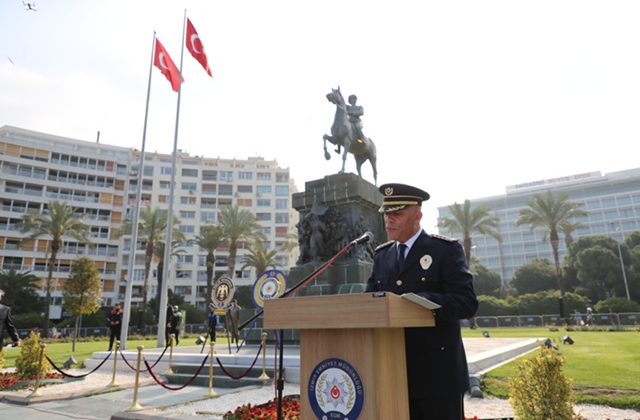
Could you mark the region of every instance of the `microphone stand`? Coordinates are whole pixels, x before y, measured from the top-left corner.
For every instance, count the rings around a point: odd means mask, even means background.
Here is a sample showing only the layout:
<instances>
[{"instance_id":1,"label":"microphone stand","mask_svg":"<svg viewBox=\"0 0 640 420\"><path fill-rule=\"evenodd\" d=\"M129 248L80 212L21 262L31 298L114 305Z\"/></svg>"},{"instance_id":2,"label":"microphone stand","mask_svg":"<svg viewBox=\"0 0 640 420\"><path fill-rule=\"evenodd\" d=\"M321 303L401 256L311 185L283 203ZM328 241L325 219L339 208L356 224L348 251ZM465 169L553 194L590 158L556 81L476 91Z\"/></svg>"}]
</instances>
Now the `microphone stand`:
<instances>
[{"instance_id":1,"label":"microphone stand","mask_svg":"<svg viewBox=\"0 0 640 420\"><path fill-rule=\"evenodd\" d=\"M314 280L335 263L335 261L343 255L359 242L354 240L341 249L338 253L329 260L324 263L290 289L282 294L278 299L285 298L294 292L299 288L306 285ZM284 349L283 330L280 330L279 352L279 361L277 387L277 419L282 420L282 397L284 385L283 370L283 357ZM238 329L241 330L264 313L264 309L261 309L258 313L243 323Z\"/></svg>"}]
</instances>

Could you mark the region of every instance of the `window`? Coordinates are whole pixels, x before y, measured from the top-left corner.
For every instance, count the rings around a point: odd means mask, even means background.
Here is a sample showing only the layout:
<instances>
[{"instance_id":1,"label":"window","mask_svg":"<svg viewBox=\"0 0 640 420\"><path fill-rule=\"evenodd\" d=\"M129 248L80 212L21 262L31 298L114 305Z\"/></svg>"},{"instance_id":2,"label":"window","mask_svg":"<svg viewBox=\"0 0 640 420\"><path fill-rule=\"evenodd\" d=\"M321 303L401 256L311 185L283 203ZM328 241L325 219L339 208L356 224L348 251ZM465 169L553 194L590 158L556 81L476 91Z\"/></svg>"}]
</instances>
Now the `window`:
<instances>
[{"instance_id":1,"label":"window","mask_svg":"<svg viewBox=\"0 0 640 420\"><path fill-rule=\"evenodd\" d=\"M161 174L164 175L171 175L172 173L171 167L169 166L162 166L161 169Z\"/></svg>"},{"instance_id":2,"label":"window","mask_svg":"<svg viewBox=\"0 0 640 420\"><path fill-rule=\"evenodd\" d=\"M275 218L275 222L278 223L288 223L289 221L289 217L288 213L276 213Z\"/></svg>"},{"instance_id":3,"label":"window","mask_svg":"<svg viewBox=\"0 0 640 420\"><path fill-rule=\"evenodd\" d=\"M270 207L271 205L271 200L269 199L257 199L257 206L260 207Z\"/></svg>"},{"instance_id":4,"label":"window","mask_svg":"<svg viewBox=\"0 0 640 420\"><path fill-rule=\"evenodd\" d=\"M237 187L237 191L240 193L252 193L253 191L253 186L249 185L238 185Z\"/></svg>"},{"instance_id":5,"label":"window","mask_svg":"<svg viewBox=\"0 0 640 420\"><path fill-rule=\"evenodd\" d=\"M240 207L252 207L252 200L250 199L238 199L237 201L237 205Z\"/></svg>"},{"instance_id":6,"label":"window","mask_svg":"<svg viewBox=\"0 0 640 420\"><path fill-rule=\"evenodd\" d=\"M257 175L257 179L261 181L270 181L271 179L271 173L267 172L258 172Z\"/></svg>"},{"instance_id":7,"label":"window","mask_svg":"<svg viewBox=\"0 0 640 420\"><path fill-rule=\"evenodd\" d=\"M217 171L215 170L203 170L202 175L202 179L206 181L216 181L217 179Z\"/></svg>"},{"instance_id":8,"label":"window","mask_svg":"<svg viewBox=\"0 0 640 420\"><path fill-rule=\"evenodd\" d=\"M168 181L160 181L160 188L163 189L169 189L170 185L170 182Z\"/></svg>"},{"instance_id":9,"label":"window","mask_svg":"<svg viewBox=\"0 0 640 420\"><path fill-rule=\"evenodd\" d=\"M180 218L187 219L195 219L196 213L195 211L180 211L179 214L180 214Z\"/></svg>"},{"instance_id":10,"label":"window","mask_svg":"<svg viewBox=\"0 0 640 420\"><path fill-rule=\"evenodd\" d=\"M288 209L289 207L289 200L287 199L276 199L276 209L282 210L284 209Z\"/></svg>"},{"instance_id":11,"label":"window","mask_svg":"<svg viewBox=\"0 0 640 420\"><path fill-rule=\"evenodd\" d=\"M277 173L276 176L276 182L280 183L283 182L288 182L289 180L289 174L285 173Z\"/></svg>"},{"instance_id":12,"label":"window","mask_svg":"<svg viewBox=\"0 0 640 420\"><path fill-rule=\"evenodd\" d=\"M176 259L177 264L191 264L193 261L193 255L178 255L177 254Z\"/></svg>"},{"instance_id":13,"label":"window","mask_svg":"<svg viewBox=\"0 0 640 420\"><path fill-rule=\"evenodd\" d=\"M180 203L183 204L189 204L191 205L196 204L196 197L192 196L181 196L180 199Z\"/></svg>"},{"instance_id":14,"label":"window","mask_svg":"<svg viewBox=\"0 0 640 420\"><path fill-rule=\"evenodd\" d=\"M271 219L271 213L256 213L256 219L259 221L270 221Z\"/></svg>"},{"instance_id":15,"label":"window","mask_svg":"<svg viewBox=\"0 0 640 420\"><path fill-rule=\"evenodd\" d=\"M257 186L256 188L256 192L259 194L270 194L272 193L272 189L270 185L269 187L268 185L266 186Z\"/></svg>"},{"instance_id":16,"label":"window","mask_svg":"<svg viewBox=\"0 0 640 420\"><path fill-rule=\"evenodd\" d=\"M287 185L279 185L277 186L276 187L276 195L279 196L289 196L289 186Z\"/></svg>"},{"instance_id":17,"label":"window","mask_svg":"<svg viewBox=\"0 0 640 420\"><path fill-rule=\"evenodd\" d=\"M252 172L244 171L239 171L238 174L238 178L241 179L251 180L253 178L253 174Z\"/></svg>"},{"instance_id":18,"label":"window","mask_svg":"<svg viewBox=\"0 0 640 420\"><path fill-rule=\"evenodd\" d=\"M233 180L233 172L231 171L220 171L219 173L219 177L220 181L232 182Z\"/></svg>"},{"instance_id":19,"label":"window","mask_svg":"<svg viewBox=\"0 0 640 420\"><path fill-rule=\"evenodd\" d=\"M288 232L288 227L276 227L276 237L286 237Z\"/></svg>"},{"instance_id":20,"label":"window","mask_svg":"<svg viewBox=\"0 0 640 420\"><path fill-rule=\"evenodd\" d=\"M232 190L233 186L231 185L219 185L219 189L218 194L220 195L224 195L231 196L233 192Z\"/></svg>"},{"instance_id":21,"label":"window","mask_svg":"<svg viewBox=\"0 0 640 420\"><path fill-rule=\"evenodd\" d=\"M181 172L182 176L187 177L197 177L198 175L198 171L197 169L193 169L183 168Z\"/></svg>"},{"instance_id":22,"label":"window","mask_svg":"<svg viewBox=\"0 0 640 420\"><path fill-rule=\"evenodd\" d=\"M186 234L187 233L191 233L191 234L195 233L195 226L191 225L180 225L178 229L179 229L179 231Z\"/></svg>"},{"instance_id":23,"label":"window","mask_svg":"<svg viewBox=\"0 0 640 420\"><path fill-rule=\"evenodd\" d=\"M183 270L177 270L176 273L176 278L189 279L193 278L192 277L192 273L191 271Z\"/></svg>"},{"instance_id":24,"label":"window","mask_svg":"<svg viewBox=\"0 0 640 420\"><path fill-rule=\"evenodd\" d=\"M197 188L197 184L195 183L182 183L181 185L181 189L184 190L195 191Z\"/></svg>"},{"instance_id":25,"label":"window","mask_svg":"<svg viewBox=\"0 0 640 420\"><path fill-rule=\"evenodd\" d=\"M202 211L201 214L201 222L215 222L216 220L216 213L211 211Z\"/></svg>"},{"instance_id":26,"label":"window","mask_svg":"<svg viewBox=\"0 0 640 420\"><path fill-rule=\"evenodd\" d=\"M145 165L144 168L144 176L153 176L154 170L153 166L149 166Z\"/></svg>"}]
</instances>

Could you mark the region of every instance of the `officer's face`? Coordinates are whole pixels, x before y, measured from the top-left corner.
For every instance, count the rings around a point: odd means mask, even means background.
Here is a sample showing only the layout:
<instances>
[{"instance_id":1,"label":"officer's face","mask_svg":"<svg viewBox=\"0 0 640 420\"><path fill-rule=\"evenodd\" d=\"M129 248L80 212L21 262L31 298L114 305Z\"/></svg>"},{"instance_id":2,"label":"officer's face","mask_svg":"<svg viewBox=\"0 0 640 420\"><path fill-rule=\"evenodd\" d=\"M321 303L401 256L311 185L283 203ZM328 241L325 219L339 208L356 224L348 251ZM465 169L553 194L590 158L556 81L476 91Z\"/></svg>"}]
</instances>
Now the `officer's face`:
<instances>
[{"instance_id":1,"label":"officer's face","mask_svg":"<svg viewBox=\"0 0 640 420\"><path fill-rule=\"evenodd\" d=\"M389 239L401 242L405 242L415 234L419 229L422 213L419 206L410 206L394 212L384 214L385 227Z\"/></svg>"}]
</instances>

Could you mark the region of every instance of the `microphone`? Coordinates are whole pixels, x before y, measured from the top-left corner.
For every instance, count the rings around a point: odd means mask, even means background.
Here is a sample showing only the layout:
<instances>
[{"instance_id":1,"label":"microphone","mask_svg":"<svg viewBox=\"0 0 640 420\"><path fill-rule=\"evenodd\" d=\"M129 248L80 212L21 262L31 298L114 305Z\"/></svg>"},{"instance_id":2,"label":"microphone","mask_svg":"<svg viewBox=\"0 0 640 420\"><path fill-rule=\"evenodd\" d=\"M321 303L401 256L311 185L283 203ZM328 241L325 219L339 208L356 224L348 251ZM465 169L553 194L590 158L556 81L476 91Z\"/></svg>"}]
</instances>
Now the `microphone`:
<instances>
[{"instance_id":1,"label":"microphone","mask_svg":"<svg viewBox=\"0 0 640 420\"><path fill-rule=\"evenodd\" d=\"M374 237L373 233L369 231L368 231L356 239L351 242L351 244L360 244L373 241Z\"/></svg>"}]
</instances>

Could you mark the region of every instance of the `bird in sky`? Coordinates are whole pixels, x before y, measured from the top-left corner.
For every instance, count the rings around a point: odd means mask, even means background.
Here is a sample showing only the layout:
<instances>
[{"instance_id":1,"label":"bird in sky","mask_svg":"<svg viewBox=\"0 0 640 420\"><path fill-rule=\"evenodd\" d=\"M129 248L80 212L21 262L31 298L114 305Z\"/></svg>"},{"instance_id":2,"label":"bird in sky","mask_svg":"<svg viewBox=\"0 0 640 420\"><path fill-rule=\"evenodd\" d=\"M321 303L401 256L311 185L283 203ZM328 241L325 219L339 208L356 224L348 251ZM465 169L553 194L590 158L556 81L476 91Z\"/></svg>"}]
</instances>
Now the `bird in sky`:
<instances>
[{"instance_id":1,"label":"bird in sky","mask_svg":"<svg viewBox=\"0 0 640 420\"><path fill-rule=\"evenodd\" d=\"M23 0L22 4L26 7L26 10L31 11L37 11L35 2L24 2Z\"/></svg>"},{"instance_id":2,"label":"bird in sky","mask_svg":"<svg viewBox=\"0 0 640 420\"><path fill-rule=\"evenodd\" d=\"M9 55L8 57L7 55L8 60L11 64L15 66L15 64Z\"/></svg>"}]
</instances>

